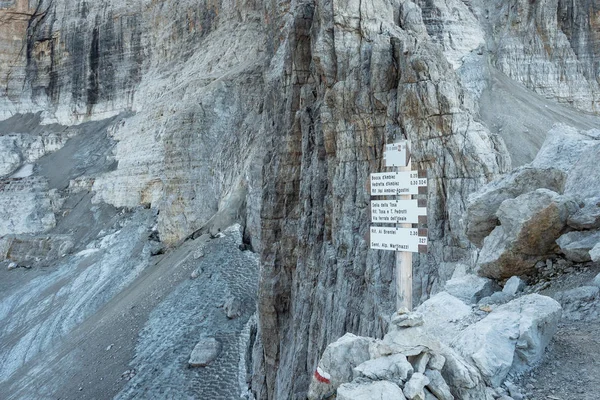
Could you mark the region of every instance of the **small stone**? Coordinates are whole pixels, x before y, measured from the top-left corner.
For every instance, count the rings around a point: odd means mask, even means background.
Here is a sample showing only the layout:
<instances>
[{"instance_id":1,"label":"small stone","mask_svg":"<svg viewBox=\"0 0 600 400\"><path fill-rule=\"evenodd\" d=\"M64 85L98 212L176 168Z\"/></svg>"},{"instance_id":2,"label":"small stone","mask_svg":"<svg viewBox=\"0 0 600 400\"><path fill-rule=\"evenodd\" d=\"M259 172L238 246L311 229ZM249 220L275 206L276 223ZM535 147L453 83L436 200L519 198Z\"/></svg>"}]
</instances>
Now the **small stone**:
<instances>
[{"instance_id":1,"label":"small stone","mask_svg":"<svg viewBox=\"0 0 600 400\"><path fill-rule=\"evenodd\" d=\"M591 255L591 250L600 243L600 231L579 231L565 233L555 242L560 246L561 250L569 260L576 262L584 262L592 260Z\"/></svg>"},{"instance_id":2,"label":"small stone","mask_svg":"<svg viewBox=\"0 0 600 400\"><path fill-rule=\"evenodd\" d=\"M195 279L199 277L201 273L200 269L196 269L191 273L190 278L191 280Z\"/></svg>"},{"instance_id":3,"label":"small stone","mask_svg":"<svg viewBox=\"0 0 600 400\"><path fill-rule=\"evenodd\" d=\"M204 367L208 365L217 358L220 352L222 347L220 342L213 338L207 338L199 341L194 348L192 352L188 363L192 367Z\"/></svg>"},{"instance_id":4,"label":"small stone","mask_svg":"<svg viewBox=\"0 0 600 400\"><path fill-rule=\"evenodd\" d=\"M430 358L430 355L426 352L424 352L416 356L412 357L411 363L413 366L415 372L424 373L425 373L426 368Z\"/></svg>"},{"instance_id":5,"label":"small stone","mask_svg":"<svg viewBox=\"0 0 600 400\"><path fill-rule=\"evenodd\" d=\"M11 262L8 266L7 268L8 270L12 270L18 268L18 266L15 262Z\"/></svg>"},{"instance_id":6,"label":"small stone","mask_svg":"<svg viewBox=\"0 0 600 400\"><path fill-rule=\"evenodd\" d=\"M227 316L227 318L232 319L236 318L242 315L241 307L242 307L240 300L236 297L230 296L232 297L227 298L223 306Z\"/></svg>"},{"instance_id":7,"label":"small stone","mask_svg":"<svg viewBox=\"0 0 600 400\"><path fill-rule=\"evenodd\" d=\"M524 396L522 394L519 387L509 381L505 381L505 385L509 392L510 396L511 397L515 400L523 400Z\"/></svg>"},{"instance_id":8,"label":"small stone","mask_svg":"<svg viewBox=\"0 0 600 400\"><path fill-rule=\"evenodd\" d=\"M594 246L589 252L591 260L594 262L600 262L600 242Z\"/></svg>"},{"instance_id":9,"label":"small stone","mask_svg":"<svg viewBox=\"0 0 600 400\"><path fill-rule=\"evenodd\" d=\"M600 287L600 274L599 274L594 278L593 282L593 286L594 284L595 286Z\"/></svg>"},{"instance_id":10,"label":"small stone","mask_svg":"<svg viewBox=\"0 0 600 400\"><path fill-rule=\"evenodd\" d=\"M354 378L361 377L365 377L372 380L385 380L397 382L400 381L405 382L413 373L414 369L403 354L393 354L393 355L381 357L369 360L362 363L354 369Z\"/></svg>"},{"instance_id":11,"label":"small stone","mask_svg":"<svg viewBox=\"0 0 600 400\"><path fill-rule=\"evenodd\" d=\"M203 249L198 249L194 251L193 256L194 259L198 259L204 256L204 254Z\"/></svg>"},{"instance_id":12,"label":"small stone","mask_svg":"<svg viewBox=\"0 0 600 400\"><path fill-rule=\"evenodd\" d=\"M114 345L115 344L109 344L111 345L107 346L106 351L110 351Z\"/></svg>"},{"instance_id":13,"label":"small stone","mask_svg":"<svg viewBox=\"0 0 600 400\"><path fill-rule=\"evenodd\" d=\"M397 314L392 317L392 323L398 327L410 327L419 326L423 325L424 321L423 314L419 312L408 312L410 313Z\"/></svg>"},{"instance_id":14,"label":"small stone","mask_svg":"<svg viewBox=\"0 0 600 400\"><path fill-rule=\"evenodd\" d=\"M512 276L512 277L508 279L502 291L502 292L512 296L516 295L516 294L521 291L526 287L525 282L518 277L516 276Z\"/></svg>"},{"instance_id":15,"label":"small stone","mask_svg":"<svg viewBox=\"0 0 600 400\"><path fill-rule=\"evenodd\" d=\"M432 353L428 364L428 368L434 370L442 370L445 364L446 360L444 356L440 354L434 353Z\"/></svg>"},{"instance_id":16,"label":"small stone","mask_svg":"<svg viewBox=\"0 0 600 400\"><path fill-rule=\"evenodd\" d=\"M408 382L405 385L403 392L407 399L412 400L424 400L425 398L424 387L430 383L430 380L424 374L416 372L412 376Z\"/></svg>"},{"instance_id":17,"label":"small stone","mask_svg":"<svg viewBox=\"0 0 600 400\"><path fill-rule=\"evenodd\" d=\"M452 395L449 387L442 376L440 371L434 370L426 370L425 375L430 381L426 386L435 396L438 400L453 400L454 396Z\"/></svg>"}]
</instances>

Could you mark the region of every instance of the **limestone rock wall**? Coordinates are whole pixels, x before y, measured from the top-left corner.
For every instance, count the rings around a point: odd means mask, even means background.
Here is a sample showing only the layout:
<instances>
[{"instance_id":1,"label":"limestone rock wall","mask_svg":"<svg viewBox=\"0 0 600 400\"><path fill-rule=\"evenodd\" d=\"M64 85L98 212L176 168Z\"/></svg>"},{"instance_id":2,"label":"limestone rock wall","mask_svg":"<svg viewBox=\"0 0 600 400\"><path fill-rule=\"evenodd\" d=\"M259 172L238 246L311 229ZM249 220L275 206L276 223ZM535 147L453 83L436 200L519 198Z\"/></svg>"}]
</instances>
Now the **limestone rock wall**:
<instances>
[{"instance_id":1,"label":"limestone rock wall","mask_svg":"<svg viewBox=\"0 0 600 400\"><path fill-rule=\"evenodd\" d=\"M320 1L315 3L293 3L285 30L286 36L276 53L283 53L284 72L268 83L269 99L265 106L267 123L283 134L275 136L269 148L272 157L265 166L262 220L262 268L259 297L260 325L264 350L264 378L256 374L254 388L261 398L303 398L310 377L316 366L318 349L348 331L360 334L382 335L386 328L385 318L393 308L393 254L369 250L364 237L369 225L369 196L364 186L369 173L383 170L382 149L385 142L406 136L413 141L415 167L428 169L430 174L429 210L431 251L428 256L417 257L415 268L417 298L431 290L436 283L440 264L470 257L470 247L465 241L461 217L464 210L464 195L504 170L509 162L503 143L473 118L473 113L463 101L463 92L452 66L419 22L411 20L401 13L409 9L404 2Z\"/></svg>"}]
</instances>

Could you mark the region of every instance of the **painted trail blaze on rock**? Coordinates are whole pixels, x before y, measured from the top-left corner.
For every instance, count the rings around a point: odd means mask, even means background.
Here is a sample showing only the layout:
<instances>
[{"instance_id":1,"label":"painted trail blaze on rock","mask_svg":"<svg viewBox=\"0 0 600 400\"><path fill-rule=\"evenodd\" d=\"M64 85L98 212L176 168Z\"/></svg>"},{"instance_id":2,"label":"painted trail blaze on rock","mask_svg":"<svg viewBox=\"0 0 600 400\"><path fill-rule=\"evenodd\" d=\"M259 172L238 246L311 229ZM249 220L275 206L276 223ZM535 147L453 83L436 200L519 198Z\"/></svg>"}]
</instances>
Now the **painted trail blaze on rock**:
<instances>
[{"instance_id":1,"label":"painted trail blaze on rock","mask_svg":"<svg viewBox=\"0 0 600 400\"><path fill-rule=\"evenodd\" d=\"M316 372L315 370L314 376L316 380L322 383L329 384L331 383L331 377L328 373L324 371L319 367L317 367Z\"/></svg>"}]
</instances>

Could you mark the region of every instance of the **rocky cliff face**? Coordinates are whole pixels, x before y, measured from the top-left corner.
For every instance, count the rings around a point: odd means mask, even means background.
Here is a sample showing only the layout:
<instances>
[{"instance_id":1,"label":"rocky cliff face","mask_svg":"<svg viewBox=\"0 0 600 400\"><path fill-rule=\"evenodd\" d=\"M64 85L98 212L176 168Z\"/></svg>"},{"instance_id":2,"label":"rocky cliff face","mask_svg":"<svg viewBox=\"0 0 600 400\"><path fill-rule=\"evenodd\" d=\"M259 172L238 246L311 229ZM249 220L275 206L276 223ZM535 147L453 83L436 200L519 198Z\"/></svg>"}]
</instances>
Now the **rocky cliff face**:
<instances>
[{"instance_id":1,"label":"rocky cliff face","mask_svg":"<svg viewBox=\"0 0 600 400\"><path fill-rule=\"evenodd\" d=\"M106 162L103 168L80 170L59 186L47 175L29 196L44 206L44 217L27 213L28 229L6 233L42 233L55 226L50 190L88 190L95 203L129 208L150 207L158 213L156 230L161 241L174 248L185 238L207 232L214 234L239 220L244 226L244 237L260 254L258 337L254 347L253 393L260 399L305 398L311 376L324 347L347 332L381 337L387 330L387 317L394 309L393 255L370 250L364 237L369 225L369 196L364 185L370 172L383 171L382 152L384 143L407 137L413 144L413 166L429 170L429 255L415 257L415 298L421 301L440 289L459 263L472 268L478 251L465 237L466 196L510 168L511 156L519 164L532 161L552 121L568 117L574 126L587 127L599 121L593 114L600 108L598 18L600 6L596 0L577 1L343 0L281 1L226 0L204 1L41 0L37 1L0 1L0 116L39 112L43 122L72 126L85 121L111 118L102 154ZM12 141L0 149L0 162L8 179L27 162L25 141L13 139L16 130L7 126L0 139ZM505 123L514 116L496 105L515 99L537 110L535 115L523 113L516 123ZM13 183L3 187L7 203L18 194ZM66 128L59 128L58 138L71 137ZM41 140L50 133L37 132L33 140ZM539 118L539 109L551 117Z\"/></svg>"}]
</instances>

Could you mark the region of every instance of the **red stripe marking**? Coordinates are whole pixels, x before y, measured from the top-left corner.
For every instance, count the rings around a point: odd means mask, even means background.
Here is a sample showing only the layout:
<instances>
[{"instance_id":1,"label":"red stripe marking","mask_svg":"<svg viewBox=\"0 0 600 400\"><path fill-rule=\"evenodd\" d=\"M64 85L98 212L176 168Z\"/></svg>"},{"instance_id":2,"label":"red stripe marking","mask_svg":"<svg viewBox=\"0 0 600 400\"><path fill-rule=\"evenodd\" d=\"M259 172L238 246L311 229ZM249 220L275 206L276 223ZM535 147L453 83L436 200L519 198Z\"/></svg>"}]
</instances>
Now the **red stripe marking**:
<instances>
[{"instance_id":1,"label":"red stripe marking","mask_svg":"<svg viewBox=\"0 0 600 400\"><path fill-rule=\"evenodd\" d=\"M318 371L315 371L314 375L317 380L322 383L329 384L330 384L330 380L326 378L321 375L320 375Z\"/></svg>"}]
</instances>

